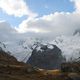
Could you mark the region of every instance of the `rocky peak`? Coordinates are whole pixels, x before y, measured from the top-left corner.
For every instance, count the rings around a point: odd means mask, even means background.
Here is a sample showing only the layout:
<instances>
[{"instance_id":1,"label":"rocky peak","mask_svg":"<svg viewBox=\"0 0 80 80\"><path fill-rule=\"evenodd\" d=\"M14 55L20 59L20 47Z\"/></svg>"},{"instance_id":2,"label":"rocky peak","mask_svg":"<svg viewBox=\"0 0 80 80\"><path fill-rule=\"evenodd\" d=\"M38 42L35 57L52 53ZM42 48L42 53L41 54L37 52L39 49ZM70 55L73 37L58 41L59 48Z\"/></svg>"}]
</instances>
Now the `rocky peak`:
<instances>
[{"instance_id":1,"label":"rocky peak","mask_svg":"<svg viewBox=\"0 0 80 80\"><path fill-rule=\"evenodd\" d=\"M58 68L59 70L60 66L60 65L64 60L62 56L62 52L56 45L48 44L46 45L39 45L37 46L33 49L31 57L28 59L27 63L32 65L33 66L34 66L45 69L57 69Z\"/></svg>"}]
</instances>

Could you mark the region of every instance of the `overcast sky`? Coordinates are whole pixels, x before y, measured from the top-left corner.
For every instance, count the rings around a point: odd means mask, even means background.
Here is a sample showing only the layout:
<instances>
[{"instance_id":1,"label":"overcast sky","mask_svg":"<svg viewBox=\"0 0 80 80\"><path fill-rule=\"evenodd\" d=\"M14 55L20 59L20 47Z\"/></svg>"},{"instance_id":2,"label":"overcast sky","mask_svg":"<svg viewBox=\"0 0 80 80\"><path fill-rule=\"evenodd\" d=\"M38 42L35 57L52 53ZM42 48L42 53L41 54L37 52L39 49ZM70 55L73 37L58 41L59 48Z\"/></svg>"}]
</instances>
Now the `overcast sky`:
<instances>
[{"instance_id":1,"label":"overcast sky","mask_svg":"<svg viewBox=\"0 0 80 80\"><path fill-rule=\"evenodd\" d=\"M14 38L16 39L21 36L24 36L21 38L25 37L24 38L28 36L31 37L29 36L34 37L34 36L47 37L54 37L62 35L69 36L73 34L75 30L80 28L80 0L0 0L0 33L1 39L4 39L5 40L10 38L10 36L13 40Z\"/></svg>"}]
</instances>

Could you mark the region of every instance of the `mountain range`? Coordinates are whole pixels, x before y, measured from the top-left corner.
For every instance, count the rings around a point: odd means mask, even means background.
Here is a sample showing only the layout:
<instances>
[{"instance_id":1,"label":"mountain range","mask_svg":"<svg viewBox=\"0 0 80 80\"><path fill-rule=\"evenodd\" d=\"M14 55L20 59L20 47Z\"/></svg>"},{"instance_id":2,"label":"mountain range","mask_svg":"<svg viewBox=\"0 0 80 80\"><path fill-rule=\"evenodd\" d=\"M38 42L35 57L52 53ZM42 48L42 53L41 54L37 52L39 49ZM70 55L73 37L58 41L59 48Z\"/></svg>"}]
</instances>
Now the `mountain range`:
<instances>
[{"instance_id":1,"label":"mountain range","mask_svg":"<svg viewBox=\"0 0 80 80\"><path fill-rule=\"evenodd\" d=\"M16 57L19 61L23 61L26 62L28 60L32 53L33 49L35 49L36 44L37 45L39 45L37 48L36 46L37 51L39 51L41 46L41 45L38 44L40 44L46 45L50 47L50 44L56 45L60 50L61 48L62 54L66 59L67 61L76 59L77 58L80 56L80 37L77 33L77 35L68 37L62 36L56 37L56 39L48 40L44 40L32 38L26 38L26 40L23 40L15 41L11 43L4 42L0 42L0 45L1 49L2 49L7 52L8 52L12 53L10 54Z\"/></svg>"},{"instance_id":2,"label":"mountain range","mask_svg":"<svg viewBox=\"0 0 80 80\"><path fill-rule=\"evenodd\" d=\"M27 80L80 80L80 64L79 57L76 61L78 62L68 62L61 64L61 69L57 69L51 70L42 69L35 67L34 67L29 64L25 64L27 63L17 61L17 59L8 52L6 52L0 48L0 80L24 80L22 79ZM46 47L42 48L40 49L46 49L44 48ZM59 50L57 47L56 49ZM55 44L54 47L55 48Z\"/></svg>"}]
</instances>

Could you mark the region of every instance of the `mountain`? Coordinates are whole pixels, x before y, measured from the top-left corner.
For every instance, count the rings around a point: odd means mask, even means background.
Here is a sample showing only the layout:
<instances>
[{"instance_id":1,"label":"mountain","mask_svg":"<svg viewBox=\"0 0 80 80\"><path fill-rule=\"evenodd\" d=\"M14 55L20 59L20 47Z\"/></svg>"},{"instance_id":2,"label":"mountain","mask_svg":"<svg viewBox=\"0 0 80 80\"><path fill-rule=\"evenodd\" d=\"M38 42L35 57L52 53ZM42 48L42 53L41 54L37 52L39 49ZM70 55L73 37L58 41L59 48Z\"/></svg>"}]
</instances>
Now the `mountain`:
<instances>
[{"instance_id":1,"label":"mountain","mask_svg":"<svg viewBox=\"0 0 80 80\"><path fill-rule=\"evenodd\" d=\"M16 41L12 40L14 41L11 40L11 41L0 42L0 47L6 52L10 52L11 54L12 55L16 57L18 61L21 61L26 62L32 54L32 53L35 48L35 44L38 45L38 43L49 46L49 44L55 45L61 50L62 54L62 56L66 58L66 61L74 60L79 57L80 57L80 36L78 35L74 35L76 36L67 36L69 37L65 36L59 36L54 39L49 39L48 41L48 38L44 40L43 39L33 38L28 37L25 39L14 40ZM36 49L39 50L39 47Z\"/></svg>"},{"instance_id":2,"label":"mountain","mask_svg":"<svg viewBox=\"0 0 80 80\"><path fill-rule=\"evenodd\" d=\"M6 46L4 43L0 42L0 50L2 50L7 51Z\"/></svg>"},{"instance_id":3,"label":"mountain","mask_svg":"<svg viewBox=\"0 0 80 80\"><path fill-rule=\"evenodd\" d=\"M9 53L17 58L17 60L21 61L18 59L21 59L24 63L25 61L30 64L31 64L30 62L29 63L30 57L28 61L28 57L31 53L31 58L32 56L33 55L35 54L35 61L34 62L36 61L41 61L36 63L37 64L34 63L33 62L33 60L31 61L33 63L32 65L33 66L33 64L34 64L34 66L36 66L40 68L49 69L51 69L60 68L60 64L61 64L63 60L62 51L55 45L51 44L47 44L47 43L34 40L33 44L32 42L30 43L29 44L29 40L27 44L27 40L25 41L20 41L17 43L16 44L15 48L13 47L15 46L9 48L9 43L8 45L4 45L3 43L0 44L4 46L1 46L2 50L4 50L4 51ZM10 51L11 48L13 48L14 50L15 51ZM25 53L26 56L24 56ZM39 57L40 60L38 60ZM41 47L41 51L40 49ZM37 54L38 53L40 54Z\"/></svg>"},{"instance_id":4,"label":"mountain","mask_svg":"<svg viewBox=\"0 0 80 80\"><path fill-rule=\"evenodd\" d=\"M0 50L0 80L23 80L24 77L24 80L26 79L28 80L29 79L29 80L32 80L32 76L33 76L33 78L37 80L35 77L35 75L37 76L37 79L39 74L37 75L37 74L39 70L37 68L31 66L31 65L29 65L23 62L19 62L19 61L17 61L17 59L14 56L10 55L11 54L2 50L2 49ZM29 76L29 78L25 76ZM33 75L31 76L31 75ZM31 75L30 74L31 74ZM40 79L39 80L40 80Z\"/></svg>"},{"instance_id":5,"label":"mountain","mask_svg":"<svg viewBox=\"0 0 80 80\"><path fill-rule=\"evenodd\" d=\"M17 62L17 59L11 55L10 56L10 52L5 52L4 50L0 49L0 65L4 65L13 64Z\"/></svg>"},{"instance_id":6,"label":"mountain","mask_svg":"<svg viewBox=\"0 0 80 80\"><path fill-rule=\"evenodd\" d=\"M31 66L35 66L39 68L46 69L60 69L60 67L61 63L65 60L64 59L62 55L62 51L55 45L51 44L45 45L37 43L37 46L36 44L34 49L33 49L31 57L28 59L27 63L33 65Z\"/></svg>"},{"instance_id":7,"label":"mountain","mask_svg":"<svg viewBox=\"0 0 80 80\"><path fill-rule=\"evenodd\" d=\"M74 63L76 64L72 63L68 64L69 63L62 64L62 66L61 70L57 69L53 70L40 69L35 67L32 67L32 66L22 62L17 61L17 59L11 55L9 53L2 50L0 50L0 80L80 80L80 75L79 71L80 69L78 66L80 65L79 63ZM66 70L64 73L64 69L66 69ZM78 68L75 69L75 67L78 67ZM78 72L76 72L77 70ZM75 72L72 72L73 71Z\"/></svg>"}]
</instances>

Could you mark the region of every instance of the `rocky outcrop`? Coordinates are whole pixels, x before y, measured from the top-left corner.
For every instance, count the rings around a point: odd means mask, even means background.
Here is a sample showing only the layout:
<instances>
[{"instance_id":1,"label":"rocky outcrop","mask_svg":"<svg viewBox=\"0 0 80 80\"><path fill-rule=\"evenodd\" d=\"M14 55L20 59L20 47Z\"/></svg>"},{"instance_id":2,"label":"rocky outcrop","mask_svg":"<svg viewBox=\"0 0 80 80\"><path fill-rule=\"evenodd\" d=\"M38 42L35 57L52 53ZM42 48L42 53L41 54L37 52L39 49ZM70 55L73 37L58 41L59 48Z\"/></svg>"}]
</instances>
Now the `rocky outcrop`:
<instances>
[{"instance_id":1,"label":"rocky outcrop","mask_svg":"<svg viewBox=\"0 0 80 80\"><path fill-rule=\"evenodd\" d=\"M62 62L64 61L61 50L55 45L49 44L51 45L39 45L37 46L33 49L31 57L28 59L27 63L32 65L33 66L40 68L47 69L59 69Z\"/></svg>"}]
</instances>

